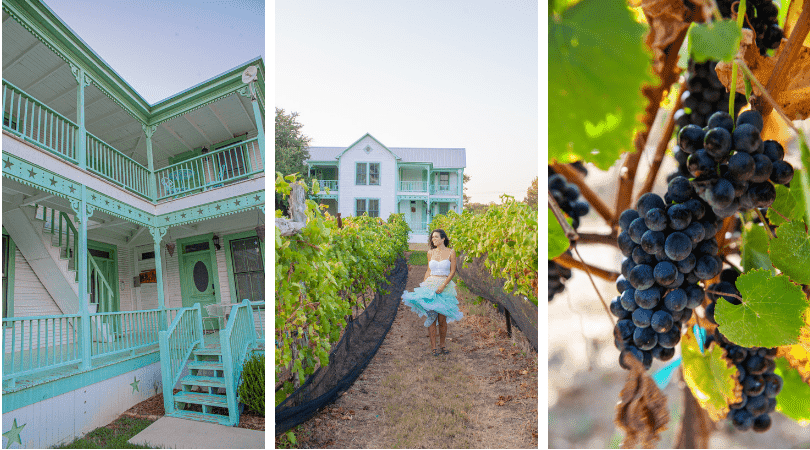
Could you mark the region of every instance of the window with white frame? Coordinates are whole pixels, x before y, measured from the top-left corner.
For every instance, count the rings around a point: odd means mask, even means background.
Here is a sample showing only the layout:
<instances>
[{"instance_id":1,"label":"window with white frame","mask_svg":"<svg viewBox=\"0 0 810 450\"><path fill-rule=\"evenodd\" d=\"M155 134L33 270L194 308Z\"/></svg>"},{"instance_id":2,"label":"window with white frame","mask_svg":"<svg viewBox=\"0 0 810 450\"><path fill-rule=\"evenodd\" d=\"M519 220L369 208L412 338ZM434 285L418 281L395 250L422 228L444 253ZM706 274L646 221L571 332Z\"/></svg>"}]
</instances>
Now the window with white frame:
<instances>
[{"instance_id":1,"label":"window with white frame","mask_svg":"<svg viewBox=\"0 0 810 450\"><path fill-rule=\"evenodd\" d=\"M380 185L380 163L364 163L358 162L356 165L356 185Z\"/></svg>"},{"instance_id":2,"label":"window with white frame","mask_svg":"<svg viewBox=\"0 0 810 450\"><path fill-rule=\"evenodd\" d=\"M449 189L449 173L447 172L440 172L439 177L439 190L442 191L448 191Z\"/></svg>"},{"instance_id":3,"label":"window with white frame","mask_svg":"<svg viewBox=\"0 0 810 450\"><path fill-rule=\"evenodd\" d=\"M365 212L371 217L379 217L379 199L356 199L356 205L355 216L362 216Z\"/></svg>"}]
</instances>

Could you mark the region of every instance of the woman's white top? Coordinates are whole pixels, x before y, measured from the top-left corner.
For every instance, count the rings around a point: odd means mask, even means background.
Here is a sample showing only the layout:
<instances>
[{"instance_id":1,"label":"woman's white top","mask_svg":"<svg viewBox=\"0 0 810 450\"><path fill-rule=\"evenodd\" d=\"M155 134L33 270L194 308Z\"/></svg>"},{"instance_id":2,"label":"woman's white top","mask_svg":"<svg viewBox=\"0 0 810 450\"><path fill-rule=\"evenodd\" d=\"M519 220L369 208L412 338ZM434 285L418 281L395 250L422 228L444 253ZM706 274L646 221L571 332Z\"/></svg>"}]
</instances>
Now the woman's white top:
<instances>
[{"instance_id":1,"label":"woman's white top","mask_svg":"<svg viewBox=\"0 0 810 450\"><path fill-rule=\"evenodd\" d=\"M428 265L432 276L448 276L450 273L451 265L451 261L448 259L439 261L435 260L430 260Z\"/></svg>"}]
</instances>

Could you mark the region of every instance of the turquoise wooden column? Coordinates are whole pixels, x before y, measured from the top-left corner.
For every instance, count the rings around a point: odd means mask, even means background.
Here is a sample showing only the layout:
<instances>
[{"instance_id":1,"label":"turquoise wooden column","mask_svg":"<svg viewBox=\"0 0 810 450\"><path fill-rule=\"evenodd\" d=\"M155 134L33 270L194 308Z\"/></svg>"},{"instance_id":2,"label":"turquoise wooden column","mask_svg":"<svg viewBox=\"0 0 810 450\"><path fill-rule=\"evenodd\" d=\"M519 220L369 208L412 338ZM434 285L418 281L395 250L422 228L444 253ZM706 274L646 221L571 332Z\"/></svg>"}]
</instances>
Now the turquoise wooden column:
<instances>
[{"instance_id":1,"label":"turquoise wooden column","mask_svg":"<svg viewBox=\"0 0 810 450\"><path fill-rule=\"evenodd\" d=\"M163 237L167 231L167 227L149 227L154 241L154 246L156 270L156 275L158 302L158 307L160 310L160 322L159 326L161 331L167 330L168 326L165 308L165 300L163 278L162 271L163 269L162 264L160 244Z\"/></svg>"},{"instance_id":2,"label":"turquoise wooden column","mask_svg":"<svg viewBox=\"0 0 810 450\"><path fill-rule=\"evenodd\" d=\"M80 185L80 200L71 200L71 206L75 213L76 220L79 224L78 232L79 232L77 261L78 265L79 287L79 297L81 320L81 354L82 360L81 365L82 369L89 369L91 365L91 330L92 324L90 319L88 287L87 283L88 279L88 261L87 256L88 252L87 241L87 221L94 211L94 207L87 204L86 198L87 196L85 185Z\"/></svg>"},{"instance_id":3,"label":"turquoise wooden column","mask_svg":"<svg viewBox=\"0 0 810 450\"><path fill-rule=\"evenodd\" d=\"M85 122L85 87L91 83L83 68L71 64L71 70L78 83L77 96L77 124L79 128L77 135L77 159L79 168L86 169L86 139L87 141Z\"/></svg>"},{"instance_id":4,"label":"turquoise wooden column","mask_svg":"<svg viewBox=\"0 0 810 450\"><path fill-rule=\"evenodd\" d=\"M463 168L457 171L458 175L457 186L458 184L458 189L457 193L459 197L456 207L456 212L461 213L463 206Z\"/></svg>"},{"instance_id":5,"label":"turquoise wooden column","mask_svg":"<svg viewBox=\"0 0 810 450\"><path fill-rule=\"evenodd\" d=\"M251 88L251 100L253 108L258 134L258 139L259 145L262 161L262 167L265 167L265 162L264 127L260 110L256 96Z\"/></svg>"},{"instance_id":6,"label":"turquoise wooden column","mask_svg":"<svg viewBox=\"0 0 810 450\"><path fill-rule=\"evenodd\" d=\"M146 143L147 147L147 158L149 174L149 190L150 197L153 202L157 200L157 187L156 176L154 167L152 143L152 137L158 125L146 126L148 125L141 125L147 137Z\"/></svg>"}]
</instances>

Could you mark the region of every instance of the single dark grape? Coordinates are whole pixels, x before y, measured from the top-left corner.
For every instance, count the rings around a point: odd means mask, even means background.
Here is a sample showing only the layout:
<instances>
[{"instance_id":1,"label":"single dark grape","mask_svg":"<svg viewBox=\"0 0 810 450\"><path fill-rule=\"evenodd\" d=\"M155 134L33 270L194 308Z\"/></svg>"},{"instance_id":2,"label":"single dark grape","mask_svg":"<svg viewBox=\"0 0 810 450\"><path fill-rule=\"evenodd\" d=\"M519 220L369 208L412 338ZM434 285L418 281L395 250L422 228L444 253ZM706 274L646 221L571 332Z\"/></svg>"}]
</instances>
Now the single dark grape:
<instances>
[{"instance_id":1,"label":"single dark grape","mask_svg":"<svg viewBox=\"0 0 810 450\"><path fill-rule=\"evenodd\" d=\"M742 382L743 391L747 396L752 397L757 396L763 393L765 389L765 381L761 375L750 375L744 379L743 384Z\"/></svg>"},{"instance_id":2,"label":"single dark grape","mask_svg":"<svg viewBox=\"0 0 810 450\"><path fill-rule=\"evenodd\" d=\"M753 425L754 417L747 409L740 409L736 410L730 410L729 415L733 425L738 431L747 431L751 429Z\"/></svg>"},{"instance_id":3,"label":"single dark grape","mask_svg":"<svg viewBox=\"0 0 810 450\"><path fill-rule=\"evenodd\" d=\"M617 278L616 282L616 286L619 293L623 293L626 289L632 288L632 284L630 282L626 277L622 275Z\"/></svg>"},{"instance_id":4,"label":"single dark grape","mask_svg":"<svg viewBox=\"0 0 810 450\"><path fill-rule=\"evenodd\" d=\"M747 123L743 123L736 127L732 135L733 143L733 149L751 154L756 153L762 142L760 135L760 131L754 125Z\"/></svg>"},{"instance_id":5,"label":"single dark grape","mask_svg":"<svg viewBox=\"0 0 810 450\"><path fill-rule=\"evenodd\" d=\"M695 177L703 179L715 177L717 175L716 170L716 161L703 149L699 149L695 153L691 154L687 160L687 167L690 173Z\"/></svg>"},{"instance_id":6,"label":"single dark grape","mask_svg":"<svg viewBox=\"0 0 810 450\"><path fill-rule=\"evenodd\" d=\"M639 264L631 270L628 279L633 287L637 290L641 289L642 290L652 287L655 282L653 273L653 269L651 266L644 264Z\"/></svg>"},{"instance_id":7,"label":"single dark grape","mask_svg":"<svg viewBox=\"0 0 810 450\"><path fill-rule=\"evenodd\" d=\"M779 394L781 390L783 385L783 381L781 377L773 373L765 373L763 376L765 383L765 393L768 397L772 398Z\"/></svg>"},{"instance_id":8,"label":"single dark grape","mask_svg":"<svg viewBox=\"0 0 810 450\"><path fill-rule=\"evenodd\" d=\"M765 413L758 416L753 420L753 424L752 429L756 432L765 432L769 430L771 426L772 420L770 416L766 413Z\"/></svg>"},{"instance_id":9,"label":"single dark grape","mask_svg":"<svg viewBox=\"0 0 810 450\"><path fill-rule=\"evenodd\" d=\"M762 115L758 111L754 110L749 110L741 113L738 115L736 123L737 127L743 124L749 124L756 128L760 133L764 125Z\"/></svg>"},{"instance_id":10,"label":"single dark grape","mask_svg":"<svg viewBox=\"0 0 810 450\"><path fill-rule=\"evenodd\" d=\"M691 253L692 247L691 239L684 233L676 231L670 234L665 241L665 252L667 256L674 261L680 261L686 258Z\"/></svg>"},{"instance_id":11,"label":"single dark grape","mask_svg":"<svg viewBox=\"0 0 810 450\"><path fill-rule=\"evenodd\" d=\"M616 325L620 339L624 341L628 341L631 339L636 327L631 320L628 319L618 320L617 325Z\"/></svg>"},{"instance_id":12,"label":"single dark grape","mask_svg":"<svg viewBox=\"0 0 810 450\"><path fill-rule=\"evenodd\" d=\"M621 305L620 300L621 296L618 296L612 300L609 307L612 314L620 319L624 319L628 318L631 314L630 312L624 309Z\"/></svg>"},{"instance_id":13,"label":"single dark grape","mask_svg":"<svg viewBox=\"0 0 810 450\"><path fill-rule=\"evenodd\" d=\"M626 290L621 294L620 299L621 306L626 310L631 312L635 310L638 306L635 301L635 289L631 288Z\"/></svg>"},{"instance_id":14,"label":"single dark grape","mask_svg":"<svg viewBox=\"0 0 810 450\"><path fill-rule=\"evenodd\" d=\"M678 176L669 181L667 191L671 196L674 202L678 203L682 203L687 201L695 195L694 189L687 178L682 176Z\"/></svg>"},{"instance_id":15,"label":"single dark grape","mask_svg":"<svg viewBox=\"0 0 810 450\"><path fill-rule=\"evenodd\" d=\"M674 230L684 230L691 222L692 217L689 209L682 204L676 204L669 207L667 211L667 215L669 219L669 226Z\"/></svg>"},{"instance_id":16,"label":"single dark grape","mask_svg":"<svg viewBox=\"0 0 810 450\"><path fill-rule=\"evenodd\" d=\"M633 261L637 264L645 264L653 266L657 263L655 256L646 252L641 246L637 246L633 251L632 256Z\"/></svg>"},{"instance_id":17,"label":"single dark grape","mask_svg":"<svg viewBox=\"0 0 810 450\"><path fill-rule=\"evenodd\" d=\"M678 272L676 267L673 263L666 261L661 261L656 264L654 268L654 277L657 282L662 285L667 285L673 283L677 278Z\"/></svg>"},{"instance_id":18,"label":"single dark grape","mask_svg":"<svg viewBox=\"0 0 810 450\"><path fill-rule=\"evenodd\" d=\"M664 233L660 231L654 231L650 228L642 237L640 247L649 254L656 254L661 252L664 248L666 238Z\"/></svg>"},{"instance_id":19,"label":"single dark grape","mask_svg":"<svg viewBox=\"0 0 810 450\"><path fill-rule=\"evenodd\" d=\"M755 165L754 172L750 179L750 182L755 183L761 183L767 181L770 177L772 170L773 163L771 161L768 157L761 154L754 154L753 157Z\"/></svg>"},{"instance_id":20,"label":"single dark grape","mask_svg":"<svg viewBox=\"0 0 810 450\"><path fill-rule=\"evenodd\" d=\"M648 229L643 218L640 217L632 221L628 229L628 233L632 241L637 244L641 244L641 238Z\"/></svg>"},{"instance_id":21,"label":"single dark grape","mask_svg":"<svg viewBox=\"0 0 810 450\"><path fill-rule=\"evenodd\" d=\"M722 128L731 133L734 127L734 121L730 115L725 111L717 111L710 116L707 125L709 129L718 127Z\"/></svg>"},{"instance_id":22,"label":"single dark grape","mask_svg":"<svg viewBox=\"0 0 810 450\"><path fill-rule=\"evenodd\" d=\"M691 154L699 149L703 148L703 144L705 136L704 130L700 127L696 125L688 125L680 129L678 136L678 143L682 151Z\"/></svg>"},{"instance_id":23,"label":"single dark grape","mask_svg":"<svg viewBox=\"0 0 810 450\"><path fill-rule=\"evenodd\" d=\"M636 290L634 292L634 302L639 308L643 308L651 310L659 303L661 297L661 293L659 289L655 287L648 288L650 289Z\"/></svg>"},{"instance_id":24,"label":"single dark grape","mask_svg":"<svg viewBox=\"0 0 810 450\"><path fill-rule=\"evenodd\" d=\"M702 288L698 285L694 284L689 284L684 290L687 296L687 302L686 307L690 309L694 309L702 304L704 297L704 292Z\"/></svg>"},{"instance_id":25,"label":"single dark grape","mask_svg":"<svg viewBox=\"0 0 810 450\"><path fill-rule=\"evenodd\" d=\"M749 188L749 192L754 205L759 208L766 208L770 206L775 199L776 193L774 186L769 182L768 181L761 183L754 183Z\"/></svg>"},{"instance_id":26,"label":"single dark grape","mask_svg":"<svg viewBox=\"0 0 810 450\"><path fill-rule=\"evenodd\" d=\"M642 308L638 308L631 313L631 318L635 326L639 328L645 328L650 326L650 322L653 314L653 310L649 309Z\"/></svg>"},{"instance_id":27,"label":"single dark grape","mask_svg":"<svg viewBox=\"0 0 810 450\"><path fill-rule=\"evenodd\" d=\"M755 417L766 413L768 408L768 397L762 394L755 396L749 396L748 401L746 405L746 410L751 413L751 415ZM634 342L637 335L634 332Z\"/></svg>"},{"instance_id":28,"label":"single dark grape","mask_svg":"<svg viewBox=\"0 0 810 450\"><path fill-rule=\"evenodd\" d=\"M743 152L737 152L729 158L728 167L729 172L740 181L747 181L754 175L755 165L754 159L750 154Z\"/></svg>"},{"instance_id":29,"label":"single dark grape","mask_svg":"<svg viewBox=\"0 0 810 450\"><path fill-rule=\"evenodd\" d=\"M657 231L661 231L665 230L668 224L668 218L667 213L664 209L658 208L653 208L646 213L645 220L645 224L649 230Z\"/></svg>"},{"instance_id":30,"label":"single dark grape","mask_svg":"<svg viewBox=\"0 0 810 450\"><path fill-rule=\"evenodd\" d=\"M763 154L769 158L773 162L783 160L784 156L784 150L781 144L774 140L765 140L764 143L764 147Z\"/></svg>"},{"instance_id":31,"label":"single dark grape","mask_svg":"<svg viewBox=\"0 0 810 450\"><path fill-rule=\"evenodd\" d=\"M632 253L633 249L636 247L636 243L631 239L629 233L624 231L619 234L617 240L619 248L624 256L629 257Z\"/></svg>"},{"instance_id":32,"label":"single dark grape","mask_svg":"<svg viewBox=\"0 0 810 450\"><path fill-rule=\"evenodd\" d=\"M621 230L626 231L628 230L630 225L635 219L639 218L638 212L634 209L627 209L621 213L619 220L619 223Z\"/></svg>"},{"instance_id":33,"label":"single dark grape","mask_svg":"<svg viewBox=\"0 0 810 450\"><path fill-rule=\"evenodd\" d=\"M757 355L749 355L744 364L747 371L749 375L760 375L765 372L767 368L767 364L764 357Z\"/></svg>"},{"instance_id":34,"label":"single dark grape","mask_svg":"<svg viewBox=\"0 0 810 450\"><path fill-rule=\"evenodd\" d=\"M724 128L716 127L717 128L712 128L705 134L704 143L704 148L708 155L716 161L723 161L728 156L732 143L732 136L730 132Z\"/></svg>"},{"instance_id":35,"label":"single dark grape","mask_svg":"<svg viewBox=\"0 0 810 450\"><path fill-rule=\"evenodd\" d=\"M706 280L713 278L718 274L721 269L720 263L716 257L711 255L703 255L698 260L693 272L699 279Z\"/></svg>"},{"instance_id":36,"label":"single dark grape","mask_svg":"<svg viewBox=\"0 0 810 450\"><path fill-rule=\"evenodd\" d=\"M735 198L735 192L734 187L731 182L723 178L719 178L715 184L709 192L708 201L713 207L724 208L728 207L732 203Z\"/></svg>"},{"instance_id":37,"label":"single dark grape","mask_svg":"<svg viewBox=\"0 0 810 450\"><path fill-rule=\"evenodd\" d=\"M682 232L688 236L693 244L695 245L704 240L705 236L705 228L698 222L692 222L689 226L685 228ZM684 271L685 273L690 271Z\"/></svg>"},{"instance_id":38,"label":"single dark grape","mask_svg":"<svg viewBox=\"0 0 810 450\"><path fill-rule=\"evenodd\" d=\"M651 328L641 328L637 327L633 335L633 341L636 346L641 350L650 350L656 346L658 340L656 332ZM767 399L766 401L766 408L767 406Z\"/></svg>"},{"instance_id":39,"label":"single dark grape","mask_svg":"<svg viewBox=\"0 0 810 450\"><path fill-rule=\"evenodd\" d=\"M658 344L665 348L674 348L679 342L681 337L680 332L680 328L675 326L665 333L658 334Z\"/></svg>"},{"instance_id":40,"label":"single dark grape","mask_svg":"<svg viewBox=\"0 0 810 450\"><path fill-rule=\"evenodd\" d=\"M777 184L787 185L792 179L794 175L794 170L791 164L784 161L777 161L772 163L772 171L770 176L770 180Z\"/></svg>"},{"instance_id":41,"label":"single dark grape","mask_svg":"<svg viewBox=\"0 0 810 450\"><path fill-rule=\"evenodd\" d=\"M671 313L661 310L655 312L652 316L650 323L650 327L655 331L659 333L664 333L670 330L674 322Z\"/></svg>"},{"instance_id":42,"label":"single dark grape","mask_svg":"<svg viewBox=\"0 0 810 450\"><path fill-rule=\"evenodd\" d=\"M688 302L688 298L686 292L682 289L678 288L671 291L664 296L664 304L668 310L673 311L680 311L687 307Z\"/></svg>"},{"instance_id":43,"label":"single dark grape","mask_svg":"<svg viewBox=\"0 0 810 450\"><path fill-rule=\"evenodd\" d=\"M641 196L637 202L637 210L640 217L645 217L649 210L656 208L665 209L666 205L662 198L656 194L650 192L645 194Z\"/></svg>"},{"instance_id":44,"label":"single dark grape","mask_svg":"<svg viewBox=\"0 0 810 450\"><path fill-rule=\"evenodd\" d=\"M696 198L692 198L683 203L684 207L692 214L693 220L701 220L705 214L706 210L703 202Z\"/></svg>"}]
</instances>

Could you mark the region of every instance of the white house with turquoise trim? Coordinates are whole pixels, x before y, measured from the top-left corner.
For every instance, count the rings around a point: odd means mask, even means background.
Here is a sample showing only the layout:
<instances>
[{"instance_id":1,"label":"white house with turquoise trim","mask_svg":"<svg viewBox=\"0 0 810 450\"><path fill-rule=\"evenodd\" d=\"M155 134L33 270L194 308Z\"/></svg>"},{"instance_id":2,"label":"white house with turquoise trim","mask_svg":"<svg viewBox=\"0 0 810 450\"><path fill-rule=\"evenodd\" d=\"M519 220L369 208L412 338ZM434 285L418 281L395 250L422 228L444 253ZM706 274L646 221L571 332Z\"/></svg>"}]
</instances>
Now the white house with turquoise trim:
<instances>
[{"instance_id":1,"label":"white house with turquoise trim","mask_svg":"<svg viewBox=\"0 0 810 450\"><path fill-rule=\"evenodd\" d=\"M240 408L236 392L243 362L251 352L264 348L264 91L265 64L259 56L153 105L145 100L40 0L3 0L2 192L3 340L2 373L3 447L44 448L69 441L111 421L133 405L162 392L167 415L231 425L237 424Z\"/></svg>"},{"instance_id":2,"label":"white house with turquoise trim","mask_svg":"<svg viewBox=\"0 0 810 450\"><path fill-rule=\"evenodd\" d=\"M463 206L463 174L466 163L466 150L462 148L424 148L388 147L369 134L365 135L347 147L309 147L310 158L307 163L310 176L317 177L323 190L318 196L320 203L326 205L329 213L333 215L340 213L342 217L364 215L386 218L393 213L402 213L412 230L409 239L410 243L428 243L428 225L434 216L453 210L461 214Z\"/></svg>"}]
</instances>

